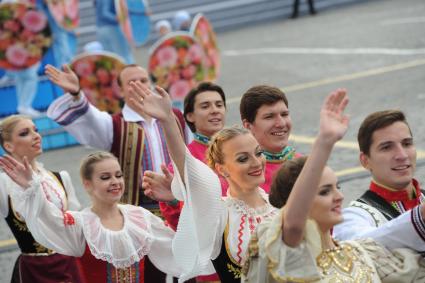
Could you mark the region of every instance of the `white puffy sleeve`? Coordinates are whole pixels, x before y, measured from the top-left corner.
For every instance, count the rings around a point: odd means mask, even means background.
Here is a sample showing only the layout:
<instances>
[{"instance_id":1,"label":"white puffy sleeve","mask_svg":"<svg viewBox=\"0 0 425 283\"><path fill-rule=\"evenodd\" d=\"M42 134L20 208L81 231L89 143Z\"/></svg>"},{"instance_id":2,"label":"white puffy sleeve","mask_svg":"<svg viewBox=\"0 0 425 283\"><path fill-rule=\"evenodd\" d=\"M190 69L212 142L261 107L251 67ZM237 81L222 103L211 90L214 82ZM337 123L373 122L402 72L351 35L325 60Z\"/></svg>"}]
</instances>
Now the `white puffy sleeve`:
<instances>
[{"instance_id":1,"label":"white puffy sleeve","mask_svg":"<svg viewBox=\"0 0 425 283\"><path fill-rule=\"evenodd\" d=\"M8 202L8 183L10 183L10 179L4 172L0 172L0 215L4 218L6 218L8 214L9 207Z\"/></svg>"},{"instance_id":2,"label":"white puffy sleeve","mask_svg":"<svg viewBox=\"0 0 425 283\"><path fill-rule=\"evenodd\" d=\"M174 236L175 232L169 227L165 225L163 220L148 211L145 211L145 216L148 220L150 227L150 231L152 235L152 242L148 256L151 261L157 268L165 273L173 275L174 277L178 277L182 274L183 270L179 265L177 261L172 252L172 243Z\"/></svg>"},{"instance_id":3,"label":"white puffy sleeve","mask_svg":"<svg viewBox=\"0 0 425 283\"><path fill-rule=\"evenodd\" d=\"M336 239L341 240L360 239L371 238L390 249L401 248L409 248L421 252L425 252L425 222L421 215L419 205L415 208L402 214L396 218L381 224L377 227L376 221L370 213L361 208L355 207L346 208L343 213L344 221L340 224L334 227L333 234Z\"/></svg>"},{"instance_id":4,"label":"white puffy sleeve","mask_svg":"<svg viewBox=\"0 0 425 283\"><path fill-rule=\"evenodd\" d=\"M54 101L49 107L47 111L47 116L65 128L65 130L77 139L79 143L100 149L109 151L112 145L113 133L112 117L108 113L99 110L91 104L82 91L78 100L74 101L72 96L69 94L65 94Z\"/></svg>"},{"instance_id":5,"label":"white puffy sleeve","mask_svg":"<svg viewBox=\"0 0 425 283\"><path fill-rule=\"evenodd\" d=\"M83 255L86 243L84 238L82 229L77 212L68 211L63 213L57 206L47 200L42 187L46 185L44 180L38 175L34 175L33 180L29 188L25 190L17 186L11 190L11 196L15 210L23 216L28 227L35 240L44 246L57 252L66 255L79 257Z\"/></svg>"},{"instance_id":6,"label":"white puffy sleeve","mask_svg":"<svg viewBox=\"0 0 425 283\"><path fill-rule=\"evenodd\" d=\"M226 223L228 212L224 202L221 197L221 186L218 176L205 164L192 156L186 149L184 174L185 178L184 183L176 169L172 183L172 190L175 197L179 200L184 201L184 205L181 212L174 243L173 244L173 251L179 262L185 269L194 271L187 278L191 278L205 270L209 269L210 273L214 272L211 263L211 259L215 259L218 255L220 251L222 238ZM172 165L176 168L175 164Z\"/></svg>"},{"instance_id":7,"label":"white puffy sleeve","mask_svg":"<svg viewBox=\"0 0 425 283\"><path fill-rule=\"evenodd\" d=\"M320 236L314 222L308 220L305 234L305 238L299 246L295 247L290 247L286 245L282 239L281 225L282 221L282 213L279 213L271 220L262 223L257 226L256 232L252 235L248 250L248 257L242 270L242 278L241 282L248 282L253 283L262 282L266 283L279 282L314 282L320 278L320 274L316 268L315 263L315 255L320 248L320 242Z\"/></svg>"},{"instance_id":8,"label":"white puffy sleeve","mask_svg":"<svg viewBox=\"0 0 425 283\"><path fill-rule=\"evenodd\" d=\"M81 209L81 205L76 195L75 190L70 177L69 173L66 171L61 171L60 174L61 177L64 185L65 190L67 194L68 206L68 210L77 211Z\"/></svg>"}]
</instances>

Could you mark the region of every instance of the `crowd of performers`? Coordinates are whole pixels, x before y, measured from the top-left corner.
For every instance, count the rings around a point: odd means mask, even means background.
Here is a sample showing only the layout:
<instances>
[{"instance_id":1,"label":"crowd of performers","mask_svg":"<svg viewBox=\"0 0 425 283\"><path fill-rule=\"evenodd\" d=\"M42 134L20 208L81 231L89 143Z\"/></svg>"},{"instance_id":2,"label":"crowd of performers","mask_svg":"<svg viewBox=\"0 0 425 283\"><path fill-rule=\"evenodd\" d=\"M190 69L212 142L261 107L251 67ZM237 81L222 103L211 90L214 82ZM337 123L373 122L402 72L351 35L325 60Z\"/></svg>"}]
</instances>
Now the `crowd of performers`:
<instances>
[{"instance_id":1,"label":"crowd of performers","mask_svg":"<svg viewBox=\"0 0 425 283\"><path fill-rule=\"evenodd\" d=\"M412 133L403 113L397 110L385 110L370 114L362 123L358 133L360 163L372 174L369 190L343 210L341 194L334 171L325 165L335 143L343 137L348 127L348 117L343 113L349 100L345 89L337 89L326 98L320 112L319 132L309 154L303 156L287 143L292 127L288 100L280 88L264 85L253 86L243 94L240 104L241 126L225 127L226 97L222 88L214 83L206 82L191 90L184 100L184 114L172 107L172 102L166 91L151 84L147 71L138 65L127 65L118 77L125 104L121 112L113 115L101 111L89 103L80 87L78 78L70 68L46 67L46 76L67 93L51 103L47 115L61 125L81 143L102 150L84 157L80 167L81 181L91 200L90 207L81 209L68 173L47 170L36 160L42 153L40 136L31 118L14 114L0 123L0 143L7 154L0 158L0 211L17 239L21 254L15 264L12 282L174 282L357 282L425 282L425 263L421 255L425 250L425 207L419 183L414 179L416 154ZM188 130L193 132L193 141L188 143Z\"/></svg>"}]
</instances>

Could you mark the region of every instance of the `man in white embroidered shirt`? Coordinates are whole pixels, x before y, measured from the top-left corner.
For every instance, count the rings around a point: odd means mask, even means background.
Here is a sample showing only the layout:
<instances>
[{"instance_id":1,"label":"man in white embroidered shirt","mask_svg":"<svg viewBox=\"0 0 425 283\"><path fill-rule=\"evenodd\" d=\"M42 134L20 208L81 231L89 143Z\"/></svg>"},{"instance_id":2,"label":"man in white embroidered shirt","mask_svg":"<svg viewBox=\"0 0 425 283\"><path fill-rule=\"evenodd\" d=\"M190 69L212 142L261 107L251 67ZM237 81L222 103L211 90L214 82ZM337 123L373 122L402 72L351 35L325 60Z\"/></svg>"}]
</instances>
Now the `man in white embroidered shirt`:
<instances>
[{"instance_id":1,"label":"man in white embroidered shirt","mask_svg":"<svg viewBox=\"0 0 425 283\"><path fill-rule=\"evenodd\" d=\"M358 139L360 150L360 161L363 167L371 172L372 178L369 189L357 200L352 202L343 212L344 222L336 226L333 231L334 237L339 240L366 238L373 238L390 248L409 247L418 250L425 251L425 205L421 204L424 198L418 183L413 177L416 165L416 152L411 131L403 112L396 110L387 110L373 113L368 116L361 125L358 134ZM410 235L410 241L396 241L401 233Z\"/></svg>"}]
</instances>

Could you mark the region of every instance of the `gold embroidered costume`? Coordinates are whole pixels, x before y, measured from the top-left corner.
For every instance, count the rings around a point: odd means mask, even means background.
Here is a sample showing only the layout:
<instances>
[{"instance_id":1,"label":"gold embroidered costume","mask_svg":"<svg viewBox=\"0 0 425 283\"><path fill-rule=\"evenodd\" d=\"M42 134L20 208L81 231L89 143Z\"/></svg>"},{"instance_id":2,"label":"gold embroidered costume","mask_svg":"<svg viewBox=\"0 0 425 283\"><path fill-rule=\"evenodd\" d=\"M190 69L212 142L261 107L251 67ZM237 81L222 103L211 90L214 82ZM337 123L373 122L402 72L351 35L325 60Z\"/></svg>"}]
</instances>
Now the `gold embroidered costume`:
<instances>
[{"instance_id":1,"label":"gold embroidered costume","mask_svg":"<svg viewBox=\"0 0 425 283\"><path fill-rule=\"evenodd\" d=\"M258 226L255 236L252 237L248 253L249 257L243 269L242 282L260 282L264 283L287 282L357 283L392 282L396 283L413 282L425 282L425 260L417 253L408 249L398 249L390 251L371 239L356 241L335 242L337 246L331 249L322 249L321 244L321 235L315 221L311 220L307 221L304 240L298 247L288 247L282 240L281 226L283 213L279 213L273 219Z\"/></svg>"}]
</instances>

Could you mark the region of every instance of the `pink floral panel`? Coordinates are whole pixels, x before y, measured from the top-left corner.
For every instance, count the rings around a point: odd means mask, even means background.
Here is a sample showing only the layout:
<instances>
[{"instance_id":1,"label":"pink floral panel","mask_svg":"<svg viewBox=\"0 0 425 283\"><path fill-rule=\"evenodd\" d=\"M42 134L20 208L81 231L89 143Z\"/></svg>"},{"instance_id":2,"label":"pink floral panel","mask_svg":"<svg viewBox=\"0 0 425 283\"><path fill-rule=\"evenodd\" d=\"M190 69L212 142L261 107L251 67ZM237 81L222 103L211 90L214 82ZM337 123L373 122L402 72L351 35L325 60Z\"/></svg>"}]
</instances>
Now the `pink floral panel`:
<instances>
[{"instance_id":1,"label":"pink floral panel","mask_svg":"<svg viewBox=\"0 0 425 283\"><path fill-rule=\"evenodd\" d=\"M79 54L71 63L71 67L79 78L81 88L88 99L92 104L102 111L106 111L112 114L120 111L122 104L122 97L120 93L120 88L118 84L117 78L124 65L123 59L120 58L113 53L101 51L102 52L94 52Z\"/></svg>"},{"instance_id":2,"label":"pink floral panel","mask_svg":"<svg viewBox=\"0 0 425 283\"><path fill-rule=\"evenodd\" d=\"M205 80L204 53L203 49L193 37L187 33L171 33L158 41L151 49L149 53L149 71L152 81L161 87L167 90L171 97L175 101L183 101L188 92L195 87L201 82Z\"/></svg>"},{"instance_id":3,"label":"pink floral panel","mask_svg":"<svg viewBox=\"0 0 425 283\"><path fill-rule=\"evenodd\" d=\"M36 10L34 6L22 3L2 3L0 6L0 68L11 70L20 70L25 69L35 64L40 61L52 43L51 32L47 20L47 16L42 12Z\"/></svg>"},{"instance_id":4,"label":"pink floral panel","mask_svg":"<svg viewBox=\"0 0 425 283\"><path fill-rule=\"evenodd\" d=\"M220 56L215 33L212 26L208 20L205 16L201 14L197 14L194 19L192 23L191 29L191 33L193 36L203 48L205 56L204 60L206 80L211 81L216 81L218 77L220 68Z\"/></svg>"}]
</instances>

